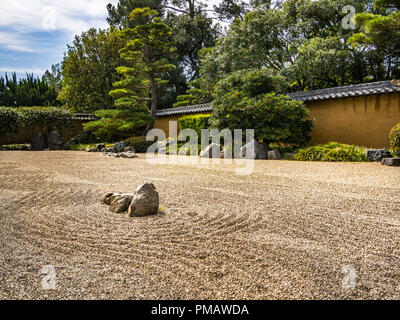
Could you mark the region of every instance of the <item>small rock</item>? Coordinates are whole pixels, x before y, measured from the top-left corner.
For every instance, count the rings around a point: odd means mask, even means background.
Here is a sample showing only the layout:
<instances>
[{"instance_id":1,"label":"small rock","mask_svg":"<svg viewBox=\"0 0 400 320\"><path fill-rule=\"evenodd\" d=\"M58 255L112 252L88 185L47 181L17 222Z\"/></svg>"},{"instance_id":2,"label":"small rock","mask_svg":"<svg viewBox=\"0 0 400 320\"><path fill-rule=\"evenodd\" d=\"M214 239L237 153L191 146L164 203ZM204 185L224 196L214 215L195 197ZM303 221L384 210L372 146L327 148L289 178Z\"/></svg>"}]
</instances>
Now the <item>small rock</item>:
<instances>
[{"instance_id":1,"label":"small rock","mask_svg":"<svg viewBox=\"0 0 400 320\"><path fill-rule=\"evenodd\" d=\"M252 159L267 159L267 153L268 149L269 149L267 144L261 143L255 140L252 140L241 148L241 153L243 158Z\"/></svg>"},{"instance_id":2,"label":"small rock","mask_svg":"<svg viewBox=\"0 0 400 320\"><path fill-rule=\"evenodd\" d=\"M295 153L292 153L286 152L284 156L284 159L288 160L292 160L294 159Z\"/></svg>"},{"instance_id":3,"label":"small rock","mask_svg":"<svg viewBox=\"0 0 400 320\"><path fill-rule=\"evenodd\" d=\"M210 144L210 145L200 152L200 157L205 158L220 158L221 145L213 143Z\"/></svg>"},{"instance_id":4,"label":"small rock","mask_svg":"<svg viewBox=\"0 0 400 320\"><path fill-rule=\"evenodd\" d=\"M128 213L130 217L141 217L149 215L154 215L158 213L159 205L159 195L154 185L147 181L144 185L138 187L132 201L131 205L129 206Z\"/></svg>"},{"instance_id":5,"label":"small rock","mask_svg":"<svg viewBox=\"0 0 400 320\"><path fill-rule=\"evenodd\" d=\"M118 196L120 196L124 194L120 192L110 192L108 193L103 197L102 201L104 204L111 205L112 201Z\"/></svg>"},{"instance_id":6,"label":"small rock","mask_svg":"<svg viewBox=\"0 0 400 320\"><path fill-rule=\"evenodd\" d=\"M129 151L125 152L119 153L119 157L124 158L130 159L135 158L137 158L137 155L134 153L136 152Z\"/></svg>"},{"instance_id":7,"label":"small rock","mask_svg":"<svg viewBox=\"0 0 400 320\"><path fill-rule=\"evenodd\" d=\"M98 151L97 148L90 148L85 150L88 152L97 152Z\"/></svg>"},{"instance_id":8,"label":"small rock","mask_svg":"<svg viewBox=\"0 0 400 320\"><path fill-rule=\"evenodd\" d=\"M105 152L110 153L114 153L115 152L114 148L105 148Z\"/></svg>"},{"instance_id":9,"label":"small rock","mask_svg":"<svg viewBox=\"0 0 400 320\"><path fill-rule=\"evenodd\" d=\"M387 158L391 158L391 155L389 151L385 149L369 149L371 150L366 150L366 157L367 157L369 161L380 162L384 159Z\"/></svg>"},{"instance_id":10,"label":"small rock","mask_svg":"<svg viewBox=\"0 0 400 320\"><path fill-rule=\"evenodd\" d=\"M280 152L277 150L272 150L274 151L269 151L268 154L268 159L271 160L281 160L282 158Z\"/></svg>"},{"instance_id":11,"label":"small rock","mask_svg":"<svg viewBox=\"0 0 400 320\"><path fill-rule=\"evenodd\" d=\"M47 148L47 140L45 135L41 133L36 133L32 138L31 144L34 151L41 151Z\"/></svg>"},{"instance_id":12,"label":"small rock","mask_svg":"<svg viewBox=\"0 0 400 320\"><path fill-rule=\"evenodd\" d=\"M121 213L127 211L132 201L133 197L133 195L129 194L120 194L122 195L115 196L111 203L109 210L112 212L117 213Z\"/></svg>"},{"instance_id":13,"label":"small rock","mask_svg":"<svg viewBox=\"0 0 400 320\"><path fill-rule=\"evenodd\" d=\"M400 158L384 158L381 163L382 163L382 165L390 166L394 166L399 167L400 165Z\"/></svg>"},{"instance_id":14,"label":"small rock","mask_svg":"<svg viewBox=\"0 0 400 320\"><path fill-rule=\"evenodd\" d=\"M130 152L128 151L133 152L135 153L135 148L132 146L128 146L124 148L124 152Z\"/></svg>"},{"instance_id":15,"label":"small rock","mask_svg":"<svg viewBox=\"0 0 400 320\"><path fill-rule=\"evenodd\" d=\"M125 142L117 142L119 143L115 143L114 146L114 150L118 153L123 152L125 147L126 147L126 146Z\"/></svg>"},{"instance_id":16,"label":"small rock","mask_svg":"<svg viewBox=\"0 0 400 320\"><path fill-rule=\"evenodd\" d=\"M106 148L107 147L103 144L97 144L96 147L97 151L101 152L102 150Z\"/></svg>"}]
</instances>

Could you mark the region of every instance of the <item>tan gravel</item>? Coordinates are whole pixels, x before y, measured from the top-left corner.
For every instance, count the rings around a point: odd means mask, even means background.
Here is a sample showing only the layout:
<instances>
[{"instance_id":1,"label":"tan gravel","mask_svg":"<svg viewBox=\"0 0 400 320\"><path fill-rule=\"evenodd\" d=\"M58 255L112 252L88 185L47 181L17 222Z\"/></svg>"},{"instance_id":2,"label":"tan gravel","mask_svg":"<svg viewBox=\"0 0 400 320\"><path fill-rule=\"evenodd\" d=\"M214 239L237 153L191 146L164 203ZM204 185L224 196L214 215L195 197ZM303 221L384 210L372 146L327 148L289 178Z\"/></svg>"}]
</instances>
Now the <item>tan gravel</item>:
<instances>
[{"instance_id":1,"label":"tan gravel","mask_svg":"<svg viewBox=\"0 0 400 320\"><path fill-rule=\"evenodd\" d=\"M280 161L256 161L254 175L236 176L233 165L203 165L199 166L165 165L152 166L141 156L136 159L115 159L91 153L62 152L0 152L0 298L35 299L297 299L400 299L400 169L382 166L376 163L311 163ZM147 179L158 187L163 214L145 218L130 218L126 215L110 213L100 200L104 193L111 191L132 192ZM43 290L41 270L44 265L53 265L56 271L56 290ZM354 266L357 276L355 290L342 288L342 268L347 265Z\"/></svg>"}]
</instances>

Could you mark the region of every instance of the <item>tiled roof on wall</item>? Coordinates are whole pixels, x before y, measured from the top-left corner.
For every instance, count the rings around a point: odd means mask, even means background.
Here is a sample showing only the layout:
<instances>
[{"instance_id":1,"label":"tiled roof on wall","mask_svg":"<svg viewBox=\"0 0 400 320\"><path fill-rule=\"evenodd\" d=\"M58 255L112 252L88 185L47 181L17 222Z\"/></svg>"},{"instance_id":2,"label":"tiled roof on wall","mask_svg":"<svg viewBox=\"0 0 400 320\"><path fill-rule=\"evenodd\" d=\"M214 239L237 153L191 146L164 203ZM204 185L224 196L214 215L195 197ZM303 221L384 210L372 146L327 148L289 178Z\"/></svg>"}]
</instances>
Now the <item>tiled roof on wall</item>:
<instances>
[{"instance_id":1,"label":"tiled roof on wall","mask_svg":"<svg viewBox=\"0 0 400 320\"><path fill-rule=\"evenodd\" d=\"M305 102L326 100L353 97L373 95L389 93L400 93L400 82L393 80L395 81L385 81L370 83L346 86L337 87L301 92L289 93L288 96L293 99L300 100ZM157 117L190 114L212 112L211 104L202 104L198 105L160 110L156 113Z\"/></svg>"},{"instance_id":2,"label":"tiled roof on wall","mask_svg":"<svg viewBox=\"0 0 400 320\"><path fill-rule=\"evenodd\" d=\"M306 102L309 101L316 101L342 98L363 96L372 95L382 94L387 93L400 93L400 85L392 83L392 81L381 81L383 82L378 82L362 84L346 86L315 90L314 91L302 92L290 93L288 97Z\"/></svg>"},{"instance_id":3,"label":"tiled roof on wall","mask_svg":"<svg viewBox=\"0 0 400 320\"><path fill-rule=\"evenodd\" d=\"M72 119L74 120L87 121L93 121L98 120L101 118L94 116L96 115L90 114L85 114L79 113L81 114L76 113L72 115Z\"/></svg>"},{"instance_id":4,"label":"tiled roof on wall","mask_svg":"<svg viewBox=\"0 0 400 320\"><path fill-rule=\"evenodd\" d=\"M173 108L161 110L157 111L156 115L157 117L168 116L178 115L189 114L212 112L212 109L211 104L207 103L209 104L202 104L190 106Z\"/></svg>"}]
</instances>

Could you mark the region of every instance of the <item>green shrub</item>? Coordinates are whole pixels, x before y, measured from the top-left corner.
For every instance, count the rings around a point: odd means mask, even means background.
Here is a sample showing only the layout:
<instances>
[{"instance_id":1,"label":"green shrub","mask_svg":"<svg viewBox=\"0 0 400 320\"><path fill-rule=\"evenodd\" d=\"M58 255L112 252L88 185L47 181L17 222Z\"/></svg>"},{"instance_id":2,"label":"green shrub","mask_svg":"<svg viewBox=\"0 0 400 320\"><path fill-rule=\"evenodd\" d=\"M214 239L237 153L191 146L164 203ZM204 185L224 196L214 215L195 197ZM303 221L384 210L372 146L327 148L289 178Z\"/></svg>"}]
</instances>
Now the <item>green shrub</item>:
<instances>
[{"instance_id":1,"label":"green shrub","mask_svg":"<svg viewBox=\"0 0 400 320\"><path fill-rule=\"evenodd\" d=\"M295 154L294 160L307 161L339 162L359 162L368 161L365 153L365 149L361 147L332 142L325 145L320 145L301 149Z\"/></svg>"},{"instance_id":2,"label":"green shrub","mask_svg":"<svg viewBox=\"0 0 400 320\"><path fill-rule=\"evenodd\" d=\"M10 145L2 145L0 149L6 150L9 151L25 151L29 149L29 145L27 144L12 144Z\"/></svg>"},{"instance_id":3,"label":"green shrub","mask_svg":"<svg viewBox=\"0 0 400 320\"><path fill-rule=\"evenodd\" d=\"M391 147L391 151L395 156L400 157L400 123L395 126L392 129L389 135L390 145Z\"/></svg>"},{"instance_id":4,"label":"green shrub","mask_svg":"<svg viewBox=\"0 0 400 320\"><path fill-rule=\"evenodd\" d=\"M200 114L196 115L186 116L179 118L179 123L181 130L186 129L192 129L197 133L199 141L200 141L201 137L201 130L204 129L208 129L209 127L209 121L210 115Z\"/></svg>"},{"instance_id":5,"label":"green shrub","mask_svg":"<svg viewBox=\"0 0 400 320\"><path fill-rule=\"evenodd\" d=\"M17 130L37 125L48 131L59 126L66 126L72 123L72 114L68 111L64 109L55 107L20 107L16 108L4 107L0 107L0 134L11 133L17 132Z\"/></svg>"},{"instance_id":6,"label":"green shrub","mask_svg":"<svg viewBox=\"0 0 400 320\"><path fill-rule=\"evenodd\" d=\"M93 144L94 143L90 143L88 144L70 144L69 146L69 150L76 151L86 151L86 149L96 148L97 143ZM106 148L110 148L114 146L114 144L105 144Z\"/></svg>"},{"instance_id":7,"label":"green shrub","mask_svg":"<svg viewBox=\"0 0 400 320\"><path fill-rule=\"evenodd\" d=\"M125 142L127 146L132 146L134 147L136 152L139 153L146 153L149 147L155 143L154 141L146 141L146 137L145 136L141 136L139 137L133 137L129 138L124 141Z\"/></svg>"}]
</instances>

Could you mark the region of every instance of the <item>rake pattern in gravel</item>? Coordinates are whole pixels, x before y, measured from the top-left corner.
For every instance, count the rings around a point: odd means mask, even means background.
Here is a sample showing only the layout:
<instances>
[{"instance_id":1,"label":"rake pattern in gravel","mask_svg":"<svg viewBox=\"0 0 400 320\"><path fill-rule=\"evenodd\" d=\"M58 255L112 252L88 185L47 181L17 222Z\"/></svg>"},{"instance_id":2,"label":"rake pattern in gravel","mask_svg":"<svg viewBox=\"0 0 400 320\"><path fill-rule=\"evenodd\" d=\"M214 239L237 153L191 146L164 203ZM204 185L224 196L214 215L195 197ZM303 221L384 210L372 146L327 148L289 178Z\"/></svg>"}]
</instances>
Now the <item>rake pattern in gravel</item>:
<instances>
[{"instance_id":1,"label":"rake pattern in gravel","mask_svg":"<svg viewBox=\"0 0 400 320\"><path fill-rule=\"evenodd\" d=\"M343 299L391 299L400 297L400 170L373 163L312 163L277 161L256 161L254 174L247 176L236 176L233 165L150 165L143 155L133 160L101 157L97 154L73 152L0 152L0 298L35 299ZM144 181L152 181L159 191L162 211L156 217L130 218L126 215L111 213L100 201L103 194L110 191L132 192ZM41 269L46 265L55 266L57 282L56 290L43 290ZM355 289L344 289L342 268L347 265L353 266L357 274Z\"/></svg>"}]
</instances>

